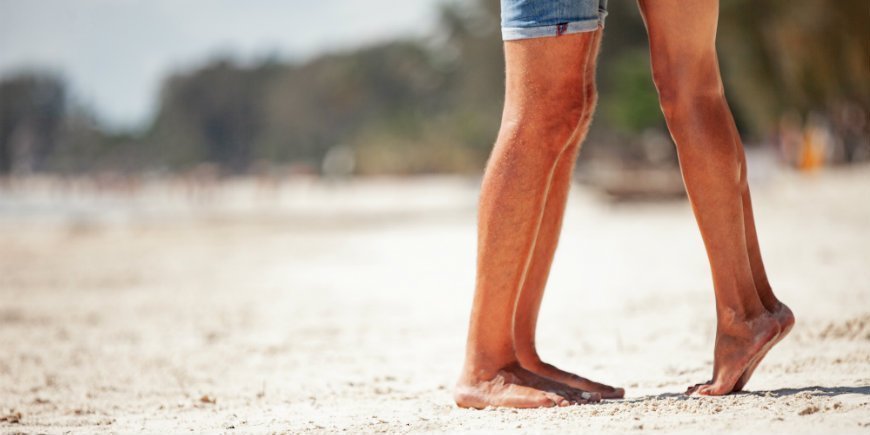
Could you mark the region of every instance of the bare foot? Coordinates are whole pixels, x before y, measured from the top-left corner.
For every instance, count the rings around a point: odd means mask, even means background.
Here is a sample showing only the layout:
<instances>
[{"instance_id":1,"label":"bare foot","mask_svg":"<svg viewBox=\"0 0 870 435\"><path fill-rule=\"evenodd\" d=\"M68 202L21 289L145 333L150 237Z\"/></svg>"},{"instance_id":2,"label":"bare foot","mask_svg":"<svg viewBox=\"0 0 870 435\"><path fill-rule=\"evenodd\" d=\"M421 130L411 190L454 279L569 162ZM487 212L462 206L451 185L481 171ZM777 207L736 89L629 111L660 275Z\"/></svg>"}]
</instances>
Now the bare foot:
<instances>
[{"instance_id":1,"label":"bare foot","mask_svg":"<svg viewBox=\"0 0 870 435\"><path fill-rule=\"evenodd\" d=\"M732 390L735 392L742 391L757 367L770 349L777 344L788 335L795 323L795 318L789 307L780 302L775 310L772 314L779 324L780 331L768 349L761 353L757 357L739 379Z\"/></svg>"},{"instance_id":2,"label":"bare foot","mask_svg":"<svg viewBox=\"0 0 870 435\"><path fill-rule=\"evenodd\" d=\"M687 394L695 393L715 396L728 394L733 391L738 380L756 359L760 355L769 349L780 332L779 324L773 314L766 312L752 320L736 320L720 324L718 329L714 354L714 372L712 380L704 384L699 384L687 390Z\"/></svg>"},{"instance_id":3,"label":"bare foot","mask_svg":"<svg viewBox=\"0 0 870 435\"><path fill-rule=\"evenodd\" d=\"M490 406L497 407L530 408L564 406L597 402L601 400L600 394L582 391L540 376L525 369L514 363L499 370L492 379L478 381L462 378L455 389L454 398L459 407L482 409Z\"/></svg>"},{"instance_id":4,"label":"bare foot","mask_svg":"<svg viewBox=\"0 0 870 435\"><path fill-rule=\"evenodd\" d=\"M534 362L526 363L521 363L524 368L536 374L553 380L568 386L585 391L599 393L603 399L619 399L624 397L626 391L622 388L616 388L590 380L569 372L560 369L552 365L539 360Z\"/></svg>"}]
</instances>

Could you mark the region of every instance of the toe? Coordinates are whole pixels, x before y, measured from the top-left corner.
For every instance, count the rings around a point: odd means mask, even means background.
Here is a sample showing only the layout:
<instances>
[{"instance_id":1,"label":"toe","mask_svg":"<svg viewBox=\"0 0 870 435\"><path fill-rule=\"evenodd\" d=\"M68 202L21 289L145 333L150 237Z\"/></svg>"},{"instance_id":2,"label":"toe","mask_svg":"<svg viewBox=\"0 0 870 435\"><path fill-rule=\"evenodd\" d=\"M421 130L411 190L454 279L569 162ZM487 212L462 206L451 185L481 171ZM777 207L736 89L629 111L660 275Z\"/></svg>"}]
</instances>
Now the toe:
<instances>
[{"instance_id":1,"label":"toe","mask_svg":"<svg viewBox=\"0 0 870 435\"><path fill-rule=\"evenodd\" d=\"M552 394L568 402L573 405L577 400L577 396L573 394L572 395L570 391L561 390L557 390L552 393Z\"/></svg>"},{"instance_id":2,"label":"toe","mask_svg":"<svg viewBox=\"0 0 870 435\"><path fill-rule=\"evenodd\" d=\"M610 394L608 394L606 398L619 399L621 399L625 397L625 390L622 388L613 388L613 392ZM601 398L605 398L603 394Z\"/></svg>"},{"instance_id":3,"label":"toe","mask_svg":"<svg viewBox=\"0 0 870 435\"><path fill-rule=\"evenodd\" d=\"M697 391L699 395L712 396L718 396L723 395L728 393L721 385L715 384L710 384L708 385L704 385L699 387Z\"/></svg>"},{"instance_id":4,"label":"toe","mask_svg":"<svg viewBox=\"0 0 870 435\"><path fill-rule=\"evenodd\" d=\"M549 404L544 406L550 407L555 406L563 407L570 405L572 401L570 401L561 395L554 393L545 393L545 396Z\"/></svg>"},{"instance_id":5,"label":"toe","mask_svg":"<svg viewBox=\"0 0 870 435\"><path fill-rule=\"evenodd\" d=\"M595 392L582 392L580 396L582 400L586 403L596 403L601 401L603 396L599 393Z\"/></svg>"},{"instance_id":6,"label":"toe","mask_svg":"<svg viewBox=\"0 0 870 435\"><path fill-rule=\"evenodd\" d=\"M555 383L546 385L546 390L552 393L560 396L572 402L580 401L580 395L581 391L575 389L561 384L557 384Z\"/></svg>"},{"instance_id":7,"label":"toe","mask_svg":"<svg viewBox=\"0 0 870 435\"><path fill-rule=\"evenodd\" d=\"M587 384L586 386L581 388L585 390L597 392L601 394L602 398L607 399L616 398L620 398L624 397L624 389L620 388L616 388L608 385L592 381L584 378L580 378L583 382Z\"/></svg>"},{"instance_id":8,"label":"toe","mask_svg":"<svg viewBox=\"0 0 870 435\"><path fill-rule=\"evenodd\" d=\"M697 392L702 387L709 385L711 381L708 381L704 383L699 383L692 386L688 387L685 393L683 394L687 395L691 395Z\"/></svg>"},{"instance_id":9,"label":"toe","mask_svg":"<svg viewBox=\"0 0 870 435\"><path fill-rule=\"evenodd\" d=\"M582 396L582 392L575 390L567 390L563 392L563 396L564 395L569 398L572 402L577 403L581 403L583 400Z\"/></svg>"},{"instance_id":10,"label":"toe","mask_svg":"<svg viewBox=\"0 0 870 435\"><path fill-rule=\"evenodd\" d=\"M578 404L582 404L595 403L600 402L602 398L602 394L595 392L589 392L581 390L574 390L572 393L575 400Z\"/></svg>"}]
</instances>

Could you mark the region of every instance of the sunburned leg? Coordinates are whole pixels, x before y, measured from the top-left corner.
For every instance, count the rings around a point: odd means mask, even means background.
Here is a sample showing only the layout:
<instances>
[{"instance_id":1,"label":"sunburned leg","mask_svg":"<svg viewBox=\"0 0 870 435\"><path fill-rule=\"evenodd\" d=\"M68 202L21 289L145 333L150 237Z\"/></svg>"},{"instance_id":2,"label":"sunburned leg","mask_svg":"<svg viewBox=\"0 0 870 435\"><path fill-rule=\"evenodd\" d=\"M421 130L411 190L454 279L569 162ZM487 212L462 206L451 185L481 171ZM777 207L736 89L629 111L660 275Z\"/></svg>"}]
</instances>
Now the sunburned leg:
<instances>
[{"instance_id":1,"label":"sunburned leg","mask_svg":"<svg viewBox=\"0 0 870 435\"><path fill-rule=\"evenodd\" d=\"M579 33L554 37L505 42L506 70L506 99L501 128L484 176L481 190L478 227L478 256L476 286L469 329L466 359L454 397L460 406L480 408L490 406L533 407L561 405L599 400L600 396L563 385L523 369L518 363L513 341L513 317L518 293L525 277L541 223L545 203L557 163L572 143L576 142L579 129L588 109L583 99L586 63L595 40L593 33Z\"/></svg>"},{"instance_id":2,"label":"sunburned leg","mask_svg":"<svg viewBox=\"0 0 870 435\"><path fill-rule=\"evenodd\" d=\"M600 393L603 398L620 398L624 396L624 390L595 382L558 368L542 361L538 355L535 345L536 324L547 280L561 229L563 216L570 188L572 175L577 155L591 119L584 119L576 141L566 150L557 163L545 204L544 212L529 267L517 303L514 322L514 342L518 359L522 367L543 376L582 390ZM603 30L596 30L595 39L586 64L586 88L584 92L585 105L589 108L587 118L591 118L596 99L595 80L595 62Z\"/></svg>"},{"instance_id":3,"label":"sunburned leg","mask_svg":"<svg viewBox=\"0 0 870 435\"><path fill-rule=\"evenodd\" d=\"M754 225L747 225L745 220L751 221L751 210L748 203L744 204L744 191L748 195L743 150L724 96L715 51L715 38L718 16L718 1L680 2L676 0L639 0L649 34L654 77L668 125L676 144L686 187L706 248L713 276L718 321L712 381L691 390L705 395L719 395L733 392L742 376L748 375L763 355L774 345L782 330L778 318L764 305L771 300L756 285L756 279L764 275L754 234ZM753 270L753 255L759 263Z\"/></svg>"}]
</instances>

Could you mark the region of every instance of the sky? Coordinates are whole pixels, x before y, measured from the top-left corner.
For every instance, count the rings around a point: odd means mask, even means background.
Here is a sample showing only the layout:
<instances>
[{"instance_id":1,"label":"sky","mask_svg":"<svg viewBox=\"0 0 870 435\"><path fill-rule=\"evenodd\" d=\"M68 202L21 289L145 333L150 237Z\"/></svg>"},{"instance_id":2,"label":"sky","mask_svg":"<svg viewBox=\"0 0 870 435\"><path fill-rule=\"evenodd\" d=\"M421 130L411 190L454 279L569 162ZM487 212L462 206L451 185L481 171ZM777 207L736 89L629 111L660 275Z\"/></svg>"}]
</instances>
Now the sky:
<instances>
[{"instance_id":1,"label":"sky","mask_svg":"<svg viewBox=\"0 0 870 435\"><path fill-rule=\"evenodd\" d=\"M434 26L438 0L75 0L0 0L0 79L27 70L47 70L57 73L66 80L76 101L93 110L101 121L111 128L126 128L144 125L151 119L162 79L172 71L192 68L218 56L230 56L241 61L253 61L267 57L292 60L301 60L322 52L358 46L405 35L430 35Z\"/></svg>"}]
</instances>

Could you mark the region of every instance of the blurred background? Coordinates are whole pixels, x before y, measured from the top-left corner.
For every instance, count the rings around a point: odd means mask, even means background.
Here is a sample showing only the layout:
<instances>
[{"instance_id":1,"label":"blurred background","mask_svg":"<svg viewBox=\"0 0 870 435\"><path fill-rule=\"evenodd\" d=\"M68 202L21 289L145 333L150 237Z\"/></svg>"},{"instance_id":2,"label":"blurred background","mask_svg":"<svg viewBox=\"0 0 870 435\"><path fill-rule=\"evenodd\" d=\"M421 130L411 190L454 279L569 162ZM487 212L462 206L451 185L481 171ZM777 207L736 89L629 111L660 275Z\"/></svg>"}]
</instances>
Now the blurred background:
<instances>
[{"instance_id":1,"label":"blurred background","mask_svg":"<svg viewBox=\"0 0 870 435\"><path fill-rule=\"evenodd\" d=\"M631 400L550 413L467 412L452 406L450 391L461 364L474 280L477 199L482 171L499 126L505 74L496 0L0 0L0 431L43 433L57 428L94 433L221 431L324 433L509 431L624 433L644 427L664 433L733 431L735 420L766 433L774 423L784 433L852 432L867 425L870 372L870 11L866 0L722 0L718 44L727 96L746 146L755 211L768 277L799 319L792 336L768 356L749 386L762 394L741 394L723 402L684 400L676 394L709 377L715 321L709 269L651 79L646 33L634 1L611 0L599 63L600 103L579 162L536 338L548 361L597 380L626 387Z\"/></svg>"},{"instance_id":2,"label":"blurred background","mask_svg":"<svg viewBox=\"0 0 870 435\"><path fill-rule=\"evenodd\" d=\"M480 174L497 130L503 98L503 66L497 0L399 2L382 0L366 6L345 0L317 3L258 0L240 7L237 2L104 1L0 1L0 174L8 176L43 174L131 177L196 173L218 177L244 175L283 177L298 175L323 176L450 174ZM783 165L806 169L827 165L846 165L870 161L870 29L865 1L838 1L836 8L817 0L776 1L759 4L743 0L723 2L718 46L728 97L746 144L770 150ZM619 1L612 4L600 62L600 105L581 162L671 168L676 158L661 115L650 76L646 35L635 3Z\"/></svg>"}]
</instances>

